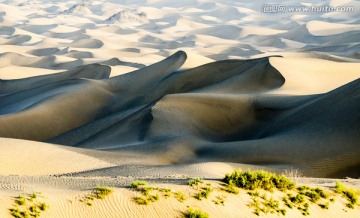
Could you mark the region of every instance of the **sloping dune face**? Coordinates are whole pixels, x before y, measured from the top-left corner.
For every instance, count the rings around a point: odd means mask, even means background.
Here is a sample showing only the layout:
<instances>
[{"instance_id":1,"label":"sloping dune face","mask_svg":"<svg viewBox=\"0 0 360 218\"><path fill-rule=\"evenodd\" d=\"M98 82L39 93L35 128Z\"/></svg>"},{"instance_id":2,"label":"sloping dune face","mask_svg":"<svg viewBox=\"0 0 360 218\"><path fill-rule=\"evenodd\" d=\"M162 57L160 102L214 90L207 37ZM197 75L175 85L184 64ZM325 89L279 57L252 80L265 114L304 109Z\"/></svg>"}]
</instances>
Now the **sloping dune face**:
<instances>
[{"instance_id":1,"label":"sloping dune face","mask_svg":"<svg viewBox=\"0 0 360 218\"><path fill-rule=\"evenodd\" d=\"M191 164L196 166L188 176L217 175L233 167L210 167L212 163L256 169L260 168L277 172L293 168L306 176L327 177L360 176L360 105L359 101L360 55L360 2L352 0L282 1L174 0L98 1L85 0L71 1L43 0L0 0L0 174L32 175L50 175L97 169L91 175L100 175L103 170L110 176L123 176L116 173L130 166L130 172L140 165L148 166L150 176L154 164L158 168ZM326 5L339 7L347 11L331 11L318 8ZM285 7L285 12L272 11L277 3ZM113 170L103 169L108 163L114 164ZM313 6L320 10L308 11Z\"/></svg>"},{"instance_id":2,"label":"sloping dune face","mask_svg":"<svg viewBox=\"0 0 360 218\"><path fill-rule=\"evenodd\" d=\"M282 74L271 65L268 58L218 61L187 70L178 69L185 63L187 56L185 52L180 51L162 61L127 74L109 78L109 70L106 66L98 65L86 66L55 74L14 80L1 81L0 92L0 137L42 141L78 147L104 150L111 149L119 154L130 153L145 154L149 157L161 157L164 163L177 163L205 161L232 162L282 168L287 167L298 168L306 175L335 177L345 175L358 175L360 150L359 144L360 138L360 83L359 79L324 94L294 96L275 94L286 82Z\"/></svg>"}]
</instances>

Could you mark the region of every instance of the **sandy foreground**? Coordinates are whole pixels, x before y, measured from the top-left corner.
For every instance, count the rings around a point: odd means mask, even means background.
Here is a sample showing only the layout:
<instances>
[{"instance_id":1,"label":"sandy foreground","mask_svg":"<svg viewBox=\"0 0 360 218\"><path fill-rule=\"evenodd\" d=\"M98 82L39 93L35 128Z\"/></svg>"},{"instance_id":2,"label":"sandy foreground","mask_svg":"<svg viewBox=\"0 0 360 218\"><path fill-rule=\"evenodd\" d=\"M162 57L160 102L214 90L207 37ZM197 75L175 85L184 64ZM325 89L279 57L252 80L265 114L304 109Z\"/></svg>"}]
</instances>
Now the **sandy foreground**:
<instances>
[{"instance_id":1,"label":"sandy foreground","mask_svg":"<svg viewBox=\"0 0 360 218\"><path fill-rule=\"evenodd\" d=\"M37 200L50 204L50 208L42 213L40 217L183 217L188 207L200 208L213 217L257 217L249 206L252 200L244 189L237 196L221 191L223 175L236 169L265 170L288 175L300 185L319 186L332 193L337 180L350 187L360 189L360 52L360 1L349 0L315 1L320 5L325 4L336 7L354 7L352 12L303 12L267 13L261 8L265 4L278 2L257 0L252 2L203 0L71 1L39 0L0 0L0 217L12 217L9 210L14 207L15 197L41 191ZM150 185L183 192L188 198L183 204L173 197L161 199L147 206L137 204L134 199L140 194L128 186L137 179L148 181ZM360 205L351 210L345 206L346 200L337 194L327 211L314 204L309 207L310 217L360 217ZM201 177L216 189L209 199L200 201L193 198L195 190L187 184L188 179ZM99 185L112 187L114 193L102 200L95 199L91 207L80 201ZM287 209L286 217L304 217L297 209ZM215 205L217 195L227 198L224 205ZM285 6L298 5L298 1L281 1ZM277 191L270 195L280 200L284 194ZM303 1L302 6L312 5L314 1ZM269 218L282 215L268 214Z\"/></svg>"}]
</instances>

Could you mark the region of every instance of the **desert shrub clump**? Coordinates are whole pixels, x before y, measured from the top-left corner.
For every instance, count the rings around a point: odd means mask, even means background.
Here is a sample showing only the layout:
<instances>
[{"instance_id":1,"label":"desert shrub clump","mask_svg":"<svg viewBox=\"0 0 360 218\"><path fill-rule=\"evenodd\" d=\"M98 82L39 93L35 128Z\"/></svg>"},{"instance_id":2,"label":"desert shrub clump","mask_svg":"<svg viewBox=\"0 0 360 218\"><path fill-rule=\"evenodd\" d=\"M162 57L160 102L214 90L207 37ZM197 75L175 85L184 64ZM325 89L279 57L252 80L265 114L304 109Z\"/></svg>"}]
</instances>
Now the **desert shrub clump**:
<instances>
[{"instance_id":1,"label":"desert shrub clump","mask_svg":"<svg viewBox=\"0 0 360 218\"><path fill-rule=\"evenodd\" d=\"M100 186L96 187L93 191L93 195L94 193L95 198L99 199L103 199L107 196L111 194L114 191L108 187L104 186Z\"/></svg>"},{"instance_id":2,"label":"desert shrub clump","mask_svg":"<svg viewBox=\"0 0 360 218\"><path fill-rule=\"evenodd\" d=\"M140 186L146 186L149 184L147 182L143 181L135 180L137 181L133 181L130 186L132 188L138 188Z\"/></svg>"},{"instance_id":3,"label":"desert shrub clump","mask_svg":"<svg viewBox=\"0 0 360 218\"><path fill-rule=\"evenodd\" d=\"M205 212L199 209L196 209L190 208L186 211L185 216L187 218L207 218L209 217L208 213Z\"/></svg>"},{"instance_id":4,"label":"desert shrub clump","mask_svg":"<svg viewBox=\"0 0 360 218\"><path fill-rule=\"evenodd\" d=\"M297 189L301 195L305 195L305 196L309 197L310 201L314 203L318 202L321 198L326 199L330 196L322 189L317 187L318 188L311 188L307 186L301 186L297 188Z\"/></svg>"},{"instance_id":5,"label":"desert shrub clump","mask_svg":"<svg viewBox=\"0 0 360 218\"><path fill-rule=\"evenodd\" d=\"M92 206L95 199L103 199L107 196L111 194L114 191L108 187L104 186L99 186L95 188L94 188L90 194L88 194L82 198L81 197L80 201L85 203L89 206Z\"/></svg>"},{"instance_id":6,"label":"desert shrub clump","mask_svg":"<svg viewBox=\"0 0 360 218\"><path fill-rule=\"evenodd\" d=\"M243 172L240 170L236 170L231 174L227 174L223 180L228 184L235 184L237 187L242 188L247 190L262 189L269 191L271 191L274 189L278 189L281 191L290 190L295 188L295 183L291 181L288 177L282 175L278 175L268 172L260 170L258 171L247 171Z\"/></svg>"},{"instance_id":7,"label":"desert shrub clump","mask_svg":"<svg viewBox=\"0 0 360 218\"><path fill-rule=\"evenodd\" d=\"M192 186L197 185L200 183L201 183L205 182L201 179L199 178L195 178L193 179L192 179L188 181L188 185Z\"/></svg>"},{"instance_id":8,"label":"desert shrub clump","mask_svg":"<svg viewBox=\"0 0 360 218\"><path fill-rule=\"evenodd\" d=\"M44 202L40 202L38 198L44 198L38 193L34 192L34 193L26 195L19 195L19 196L15 198L14 204L14 208L9 209L11 215L16 218L22 218L39 217L42 212L46 211L47 208L49 208L49 205Z\"/></svg>"},{"instance_id":9,"label":"desert shrub clump","mask_svg":"<svg viewBox=\"0 0 360 218\"><path fill-rule=\"evenodd\" d=\"M336 182L335 191L340 194L347 199L349 203L345 205L349 208L353 209L356 204L358 203L358 199L359 191L351 188L346 187L344 184L338 181Z\"/></svg>"}]
</instances>

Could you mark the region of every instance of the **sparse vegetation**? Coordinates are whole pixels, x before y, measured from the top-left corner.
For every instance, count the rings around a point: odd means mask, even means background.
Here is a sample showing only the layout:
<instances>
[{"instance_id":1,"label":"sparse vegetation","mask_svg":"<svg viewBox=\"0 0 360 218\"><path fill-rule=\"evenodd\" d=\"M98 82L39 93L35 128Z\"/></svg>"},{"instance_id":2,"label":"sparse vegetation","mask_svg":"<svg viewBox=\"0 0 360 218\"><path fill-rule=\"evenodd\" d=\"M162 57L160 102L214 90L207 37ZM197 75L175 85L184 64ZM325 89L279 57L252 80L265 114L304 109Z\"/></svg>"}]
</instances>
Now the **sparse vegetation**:
<instances>
[{"instance_id":1,"label":"sparse vegetation","mask_svg":"<svg viewBox=\"0 0 360 218\"><path fill-rule=\"evenodd\" d=\"M93 205L93 201L96 199L103 199L107 196L111 194L114 191L108 187L104 186L98 186L89 194L83 197L80 201L86 203L86 205L91 206Z\"/></svg>"},{"instance_id":2,"label":"sparse vegetation","mask_svg":"<svg viewBox=\"0 0 360 218\"><path fill-rule=\"evenodd\" d=\"M187 218L207 218L209 217L208 213L205 212L199 209L196 209L190 208L186 211L185 216Z\"/></svg>"},{"instance_id":3,"label":"sparse vegetation","mask_svg":"<svg viewBox=\"0 0 360 218\"><path fill-rule=\"evenodd\" d=\"M154 195L140 196L134 198L135 202L140 205L148 205L152 202L155 202L159 200L160 198L158 194Z\"/></svg>"},{"instance_id":4,"label":"sparse vegetation","mask_svg":"<svg viewBox=\"0 0 360 218\"><path fill-rule=\"evenodd\" d=\"M16 203L21 206L27 205L26 204L26 198L24 196L20 195L17 197Z\"/></svg>"},{"instance_id":5,"label":"sparse vegetation","mask_svg":"<svg viewBox=\"0 0 360 218\"><path fill-rule=\"evenodd\" d=\"M262 189L270 191L274 189L278 189L281 191L290 190L295 187L295 183L288 178L282 175L277 175L269 172L263 171L247 171L243 172L240 170L236 170L231 174L227 174L224 179L227 184L234 183L237 187L242 188L248 190Z\"/></svg>"},{"instance_id":6,"label":"sparse vegetation","mask_svg":"<svg viewBox=\"0 0 360 218\"><path fill-rule=\"evenodd\" d=\"M286 211L285 209L280 207L280 202L272 197L271 196L269 200L266 194L264 194L260 196L259 192L255 191L257 192L248 192L248 193L251 197L253 202L248 205L249 207L254 208L254 209L253 213L259 216L261 215L261 213L267 214L269 213L273 214L276 213L280 215L286 215Z\"/></svg>"},{"instance_id":7,"label":"sparse vegetation","mask_svg":"<svg viewBox=\"0 0 360 218\"><path fill-rule=\"evenodd\" d=\"M46 211L47 208L49 208L49 205L44 202L38 202L39 194L34 192L31 194L29 194L25 196L23 195L19 195L19 196L15 198L14 204L14 208L9 209L11 215L16 218L22 218L39 217L42 212Z\"/></svg>"},{"instance_id":8,"label":"sparse vegetation","mask_svg":"<svg viewBox=\"0 0 360 218\"><path fill-rule=\"evenodd\" d=\"M329 203L327 202L328 203L323 203L317 204L321 207L319 208L325 209L329 209Z\"/></svg>"},{"instance_id":9,"label":"sparse vegetation","mask_svg":"<svg viewBox=\"0 0 360 218\"><path fill-rule=\"evenodd\" d=\"M216 198L212 201L217 205L221 205L225 206L225 204L226 196L216 196Z\"/></svg>"},{"instance_id":10,"label":"sparse vegetation","mask_svg":"<svg viewBox=\"0 0 360 218\"><path fill-rule=\"evenodd\" d=\"M194 197L198 200L202 200L203 198L207 199L210 195L211 193L214 189L212 187L208 186L204 187L202 187L199 192L194 195Z\"/></svg>"},{"instance_id":11,"label":"sparse vegetation","mask_svg":"<svg viewBox=\"0 0 360 218\"><path fill-rule=\"evenodd\" d=\"M236 194L236 195L239 194L239 191L237 187L231 182L228 184L226 184L224 189L223 190L229 193Z\"/></svg>"},{"instance_id":12,"label":"sparse vegetation","mask_svg":"<svg viewBox=\"0 0 360 218\"><path fill-rule=\"evenodd\" d=\"M336 186L335 188L337 193L342 194L342 196L346 198L348 201L349 202L345 205L349 208L354 209L354 206L358 203L358 199L359 191L351 188L346 187L344 184L338 181L336 182Z\"/></svg>"},{"instance_id":13,"label":"sparse vegetation","mask_svg":"<svg viewBox=\"0 0 360 218\"><path fill-rule=\"evenodd\" d=\"M108 187L104 186L100 186L96 187L93 191L93 195L94 193L95 198L99 199L103 199L107 196L111 194L114 191Z\"/></svg>"},{"instance_id":14,"label":"sparse vegetation","mask_svg":"<svg viewBox=\"0 0 360 218\"><path fill-rule=\"evenodd\" d=\"M197 185L204 182L202 179L198 178L193 178L195 179L192 179L188 181L188 185L193 186Z\"/></svg>"},{"instance_id":15,"label":"sparse vegetation","mask_svg":"<svg viewBox=\"0 0 360 218\"><path fill-rule=\"evenodd\" d=\"M238 169L231 174L227 174L224 179L225 183L218 185L212 186L212 183L205 183L205 181L199 178L195 178L188 181L188 185L192 186L190 194L196 199L201 200L208 199L217 205L221 205L225 206L225 201L228 195L225 192L233 194L238 194L241 189L249 190L248 193L251 197L252 201L248 206L253 209L253 213L257 215L268 214L276 214L285 216L287 212L286 208L299 210L303 216L310 215L309 210L312 203L325 210L329 208L330 203L335 201L334 195L322 188L318 187L314 188L307 186L302 186L296 187L295 183L288 178L282 175L278 175L263 171L247 171L243 172ZM134 189L142 195L134 197L135 202L140 205L146 205L159 200L161 195L167 198L172 196L180 202L184 202L187 198L183 192L179 191L173 191L167 188L160 188L148 186L148 183L144 181L135 181L131 184L131 188L136 188ZM346 206L350 208L354 208L358 201L357 199L359 192L353 189L349 189L339 182L335 190L350 201ZM203 217L199 211L192 209L188 212L183 214L187 217ZM285 192L277 200L276 196L267 191ZM213 197L211 197L211 192L215 192Z\"/></svg>"},{"instance_id":16,"label":"sparse vegetation","mask_svg":"<svg viewBox=\"0 0 360 218\"><path fill-rule=\"evenodd\" d=\"M135 180L137 181L133 181L130 186L132 187L130 188L138 188L140 186L146 186L149 184L147 182L143 181Z\"/></svg>"},{"instance_id":17,"label":"sparse vegetation","mask_svg":"<svg viewBox=\"0 0 360 218\"><path fill-rule=\"evenodd\" d=\"M41 202L39 206L38 206L41 211L46 211L47 209L48 207L49 209L49 205L43 202L42 203Z\"/></svg>"},{"instance_id":18,"label":"sparse vegetation","mask_svg":"<svg viewBox=\"0 0 360 218\"><path fill-rule=\"evenodd\" d=\"M311 188L307 186L301 186L297 188L300 194L309 197L310 201L314 203L318 202L321 198L326 199L327 199L329 195L322 189L320 188Z\"/></svg>"},{"instance_id":19,"label":"sparse vegetation","mask_svg":"<svg viewBox=\"0 0 360 218\"><path fill-rule=\"evenodd\" d=\"M174 197L180 202L183 202L187 200L187 198L183 192L179 191L174 193Z\"/></svg>"}]
</instances>

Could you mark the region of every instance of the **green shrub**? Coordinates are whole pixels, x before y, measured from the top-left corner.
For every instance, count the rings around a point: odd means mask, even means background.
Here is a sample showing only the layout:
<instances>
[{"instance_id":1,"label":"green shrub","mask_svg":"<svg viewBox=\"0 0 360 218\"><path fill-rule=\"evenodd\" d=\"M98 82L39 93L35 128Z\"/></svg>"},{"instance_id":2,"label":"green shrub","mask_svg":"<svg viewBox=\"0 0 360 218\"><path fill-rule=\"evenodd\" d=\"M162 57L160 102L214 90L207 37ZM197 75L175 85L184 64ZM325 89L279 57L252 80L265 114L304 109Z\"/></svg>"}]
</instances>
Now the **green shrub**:
<instances>
[{"instance_id":1,"label":"green shrub","mask_svg":"<svg viewBox=\"0 0 360 218\"><path fill-rule=\"evenodd\" d=\"M22 218L22 217L18 208L12 208L14 209L10 209L11 215L16 218Z\"/></svg>"},{"instance_id":2,"label":"green shrub","mask_svg":"<svg viewBox=\"0 0 360 218\"><path fill-rule=\"evenodd\" d=\"M158 194L154 195L150 195L144 196L135 197L134 199L137 204L142 205L148 205L152 202L155 202L159 200L160 198Z\"/></svg>"},{"instance_id":3,"label":"green shrub","mask_svg":"<svg viewBox=\"0 0 360 218\"><path fill-rule=\"evenodd\" d=\"M349 202L347 206L347 207L352 208L354 208L354 205L357 204L358 200L359 191L351 188L346 187L344 184L338 181L336 183L336 192L343 195Z\"/></svg>"},{"instance_id":4,"label":"green shrub","mask_svg":"<svg viewBox=\"0 0 360 218\"><path fill-rule=\"evenodd\" d=\"M299 194L295 195L297 196L287 195L289 196L289 200L293 203L295 204L299 204L304 202L304 198L303 195Z\"/></svg>"},{"instance_id":5,"label":"green shrub","mask_svg":"<svg viewBox=\"0 0 360 218\"><path fill-rule=\"evenodd\" d=\"M199 200L202 200L202 198L206 198L207 199L210 195L210 194L213 190L213 188L211 187L205 187L201 188L201 189L197 194L196 193L194 197Z\"/></svg>"},{"instance_id":6,"label":"green shrub","mask_svg":"<svg viewBox=\"0 0 360 218\"><path fill-rule=\"evenodd\" d=\"M47 208L49 208L49 205L43 202L41 204L40 202L39 209L42 211L46 211Z\"/></svg>"},{"instance_id":7,"label":"green shrub","mask_svg":"<svg viewBox=\"0 0 360 218\"><path fill-rule=\"evenodd\" d=\"M223 190L229 193L235 194L235 195L239 194L239 191L235 184L234 185L231 181L230 184L226 184L224 189Z\"/></svg>"},{"instance_id":8,"label":"green shrub","mask_svg":"<svg viewBox=\"0 0 360 218\"><path fill-rule=\"evenodd\" d=\"M201 179L199 178L195 178L193 179L192 179L188 181L188 185L192 186L197 185L200 183L201 183L205 182Z\"/></svg>"},{"instance_id":9,"label":"green shrub","mask_svg":"<svg viewBox=\"0 0 360 218\"><path fill-rule=\"evenodd\" d=\"M309 197L311 202L315 203L322 198L327 199L328 197L328 195L323 189L319 188L311 188L307 186L301 186L297 188L300 194Z\"/></svg>"},{"instance_id":10,"label":"green shrub","mask_svg":"<svg viewBox=\"0 0 360 218\"><path fill-rule=\"evenodd\" d=\"M187 198L183 192L179 191L174 193L174 197L180 202L183 202L187 200Z\"/></svg>"},{"instance_id":11,"label":"green shrub","mask_svg":"<svg viewBox=\"0 0 360 218\"><path fill-rule=\"evenodd\" d=\"M253 197L259 197L260 195L261 194L257 191L253 191L255 192L248 192L248 196L249 195Z\"/></svg>"},{"instance_id":12,"label":"green shrub","mask_svg":"<svg viewBox=\"0 0 360 218\"><path fill-rule=\"evenodd\" d=\"M323 204L317 204L321 207L319 208L325 209L329 209L329 203L325 203Z\"/></svg>"},{"instance_id":13,"label":"green shrub","mask_svg":"<svg viewBox=\"0 0 360 218\"><path fill-rule=\"evenodd\" d=\"M26 204L26 198L24 196L20 195L17 197L16 203L21 206L27 205Z\"/></svg>"},{"instance_id":14,"label":"green shrub","mask_svg":"<svg viewBox=\"0 0 360 218\"><path fill-rule=\"evenodd\" d=\"M288 198L284 196L282 199L282 200L287 207L291 209L293 209L293 205L291 201L290 202Z\"/></svg>"},{"instance_id":15,"label":"green shrub","mask_svg":"<svg viewBox=\"0 0 360 218\"><path fill-rule=\"evenodd\" d=\"M226 197L224 196L216 196L216 199L212 201L217 205L221 205L220 204L224 206L225 205L225 201Z\"/></svg>"},{"instance_id":16,"label":"green shrub","mask_svg":"<svg viewBox=\"0 0 360 218\"><path fill-rule=\"evenodd\" d=\"M223 180L228 184L234 183L237 187L246 189L247 190L253 190L258 188L270 191L276 188L282 191L289 190L293 189L295 187L295 183L288 178L282 175L278 175L264 171L260 170L261 171L247 171L243 172L240 170L236 170L231 174L227 174Z\"/></svg>"},{"instance_id":17,"label":"green shrub","mask_svg":"<svg viewBox=\"0 0 360 218\"><path fill-rule=\"evenodd\" d=\"M93 191L94 197L98 199L103 199L107 196L111 194L114 191L108 187L104 186L100 186L96 187Z\"/></svg>"},{"instance_id":18,"label":"green shrub","mask_svg":"<svg viewBox=\"0 0 360 218\"><path fill-rule=\"evenodd\" d=\"M187 218L207 218L210 216L207 213L202 211L203 210L190 208L186 211L185 216Z\"/></svg>"},{"instance_id":19,"label":"green shrub","mask_svg":"<svg viewBox=\"0 0 360 218\"><path fill-rule=\"evenodd\" d=\"M148 199L144 197L140 196L141 197L135 197L134 199L137 204L142 205L148 205L150 203Z\"/></svg>"},{"instance_id":20,"label":"green shrub","mask_svg":"<svg viewBox=\"0 0 360 218\"><path fill-rule=\"evenodd\" d=\"M133 181L131 184L131 188L138 188L140 186L146 186L148 183L144 181L143 181L135 180L137 181Z\"/></svg>"},{"instance_id":21,"label":"green shrub","mask_svg":"<svg viewBox=\"0 0 360 218\"><path fill-rule=\"evenodd\" d=\"M37 194L38 193L33 192L30 196L30 200L32 201L38 197Z\"/></svg>"}]
</instances>

